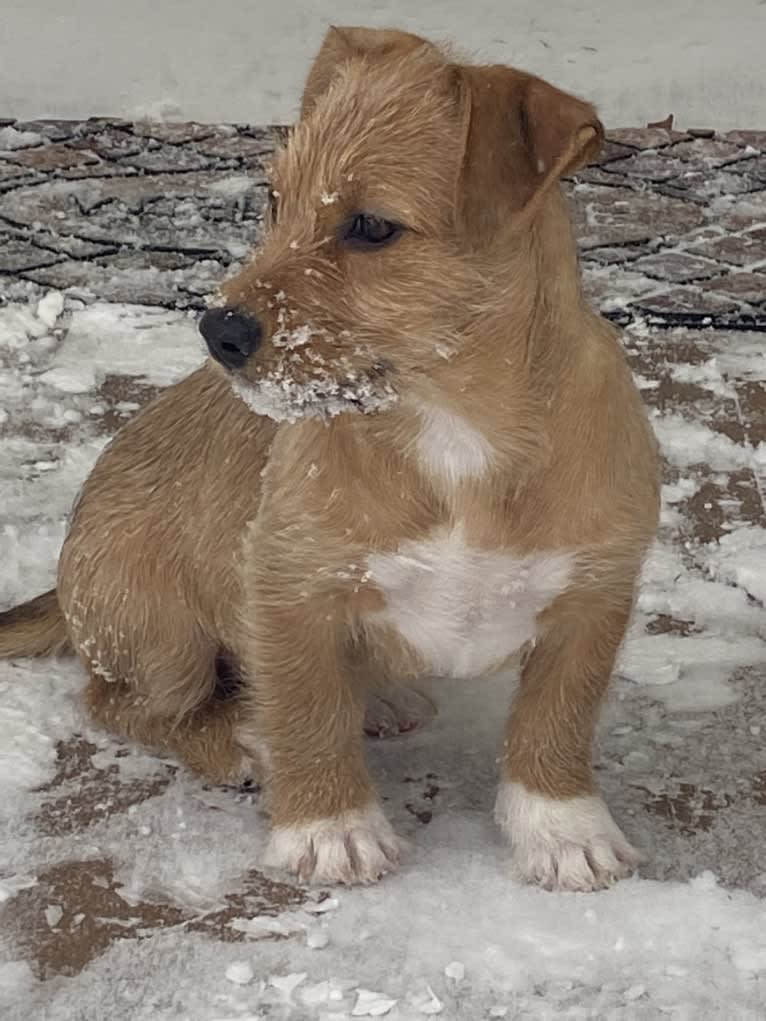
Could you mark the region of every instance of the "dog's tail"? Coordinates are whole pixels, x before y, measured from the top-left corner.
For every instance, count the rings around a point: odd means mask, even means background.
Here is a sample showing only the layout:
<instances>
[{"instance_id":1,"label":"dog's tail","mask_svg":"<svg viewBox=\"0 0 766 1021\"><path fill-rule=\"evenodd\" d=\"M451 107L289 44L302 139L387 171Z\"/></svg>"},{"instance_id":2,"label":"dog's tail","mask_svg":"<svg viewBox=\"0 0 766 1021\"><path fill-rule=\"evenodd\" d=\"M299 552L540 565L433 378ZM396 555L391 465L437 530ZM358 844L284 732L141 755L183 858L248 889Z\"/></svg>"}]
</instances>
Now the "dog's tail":
<instances>
[{"instance_id":1,"label":"dog's tail","mask_svg":"<svg viewBox=\"0 0 766 1021\"><path fill-rule=\"evenodd\" d=\"M42 656L59 654L71 651L65 619L58 602L55 588L11 609L0 613L0 658Z\"/></svg>"}]
</instances>

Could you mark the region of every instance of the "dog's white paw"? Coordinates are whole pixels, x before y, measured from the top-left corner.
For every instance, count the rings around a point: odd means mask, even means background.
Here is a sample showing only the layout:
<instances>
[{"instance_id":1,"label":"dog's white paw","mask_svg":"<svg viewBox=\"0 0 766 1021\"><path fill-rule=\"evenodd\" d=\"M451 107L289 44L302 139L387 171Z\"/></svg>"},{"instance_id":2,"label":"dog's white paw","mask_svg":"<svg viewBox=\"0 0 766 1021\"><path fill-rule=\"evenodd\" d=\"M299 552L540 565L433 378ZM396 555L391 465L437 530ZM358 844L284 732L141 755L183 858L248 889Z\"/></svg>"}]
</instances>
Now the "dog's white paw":
<instances>
[{"instance_id":1,"label":"dog's white paw","mask_svg":"<svg viewBox=\"0 0 766 1021\"><path fill-rule=\"evenodd\" d=\"M511 841L514 871L520 878L540 885L549 890L590 891L606 888L633 872L641 860L641 854L630 845L613 819L601 797L590 796L559 800L530 792L520 783L503 783L498 794L495 817Z\"/></svg>"},{"instance_id":2,"label":"dog's white paw","mask_svg":"<svg viewBox=\"0 0 766 1021\"><path fill-rule=\"evenodd\" d=\"M372 804L365 809L348 812L334 818L322 819L303 824L274 828L263 862L268 867L293 873L304 881L317 884L362 884L374 882L386 873L395 870L399 860L399 842L378 804Z\"/></svg>"},{"instance_id":3,"label":"dog's white paw","mask_svg":"<svg viewBox=\"0 0 766 1021\"><path fill-rule=\"evenodd\" d=\"M364 731L368 736L382 738L415 730L432 720L437 715L437 708L429 698L414 688L403 685L392 685L389 690L369 695L364 722Z\"/></svg>"}]
</instances>

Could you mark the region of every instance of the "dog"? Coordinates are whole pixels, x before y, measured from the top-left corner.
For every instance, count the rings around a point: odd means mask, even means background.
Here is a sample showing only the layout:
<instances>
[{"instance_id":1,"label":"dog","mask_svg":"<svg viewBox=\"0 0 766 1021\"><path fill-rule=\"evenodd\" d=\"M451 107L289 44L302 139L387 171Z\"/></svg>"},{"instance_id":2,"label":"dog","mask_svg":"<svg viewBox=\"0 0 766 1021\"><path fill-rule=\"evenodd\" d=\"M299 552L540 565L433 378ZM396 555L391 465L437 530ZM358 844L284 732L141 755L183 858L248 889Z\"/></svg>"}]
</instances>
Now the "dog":
<instances>
[{"instance_id":1,"label":"dog","mask_svg":"<svg viewBox=\"0 0 766 1021\"><path fill-rule=\"evenodd\" d=\"M271 221L260 249L199 320L211 359L126 424L98 461L79 497L62 551L56 589L0 616L0 655L15 656L75 649L88 671L86 702L93 718L127 738L167 751L215 782L254 777L268 788L272 830L265 863L316 883L367 883L396 868L400 848L375 793L364 759L363 723L406 729L429 716L431 705L403 684L425 675L482 676L521 659L521 678L503 746L495 817L509 839L514 874L550 889L593 890L631 873L639 861L593 784L591 746L597 714L629 620L641 564L656 529L659 497L658 449L613 328L586 305L560 178L594 158L604 134L593 107L515 68L461 64L427 40L394 30L330 28L307 78L299 121L274 163Z\"/></svg>"}]
</instances>

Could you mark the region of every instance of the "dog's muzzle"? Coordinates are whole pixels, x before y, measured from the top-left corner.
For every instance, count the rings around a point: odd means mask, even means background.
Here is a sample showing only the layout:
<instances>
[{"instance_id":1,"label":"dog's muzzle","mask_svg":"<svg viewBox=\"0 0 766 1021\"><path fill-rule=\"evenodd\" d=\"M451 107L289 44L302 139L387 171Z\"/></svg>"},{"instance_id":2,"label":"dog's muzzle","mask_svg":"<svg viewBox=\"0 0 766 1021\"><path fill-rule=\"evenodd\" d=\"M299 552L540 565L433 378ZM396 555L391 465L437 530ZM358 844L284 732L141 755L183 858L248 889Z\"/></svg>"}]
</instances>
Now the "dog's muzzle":
<instances>
[{"instance_id":1,"label":"dog's muzzle","mask_svg":"<svg viewBox=\"0 0 766 1021\"><path fill-rule=\"evenodd\" d=\"M207 345L210 355L228 370L240 369L260 345L263 333L261 325L257 319L238 309L230 307L209 308L199 320L198 328Z\"/></svg>"}]
</instances>

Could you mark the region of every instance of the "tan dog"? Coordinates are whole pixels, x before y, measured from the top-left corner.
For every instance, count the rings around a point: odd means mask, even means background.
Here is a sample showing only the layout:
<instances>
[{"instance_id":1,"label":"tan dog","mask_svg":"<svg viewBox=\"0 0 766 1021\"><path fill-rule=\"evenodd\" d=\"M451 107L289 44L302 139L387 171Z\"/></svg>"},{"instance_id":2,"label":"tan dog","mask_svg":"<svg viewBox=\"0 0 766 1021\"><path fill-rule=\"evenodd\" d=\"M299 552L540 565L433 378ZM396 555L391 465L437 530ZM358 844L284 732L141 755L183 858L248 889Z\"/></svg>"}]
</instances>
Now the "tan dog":
<instances>
[{"instance_id":1,"label":"tan dog","mask_svg":"<svg viewBox=\"0 0 766 1021\"><path fill-rule=\"evenodd\" d=\"M61 557L57 590L1 617L0 654L45 653L71 641L89 671L88 704L95 717L121 734L171 751L216 781L255 773L269 782L273 832L267 861L314 881L372 881L396 865L398 843L381 810L363 758L363 713L371 686L399 707L394 681L432 673L475 677L524 654L521 688L508 724L496 817L510 838L516 872L547 887L592 890L628 873L638 860L593 787L591 745L596 717L631 611L637 574L656 525L659 486L655 443L614 333L583 301L574 242L558 179L596 154L603 133L592 107L512 68L459 66L428 42L399 32L333 28L310 72L300 121L274 167L275 221L251 265L223 287L224 306L206 312L200 326L215 361L167 391L118 435L85 483ZM421 703L395 711L403 725L425 710Z\"/></svg>"}]
</instances>

